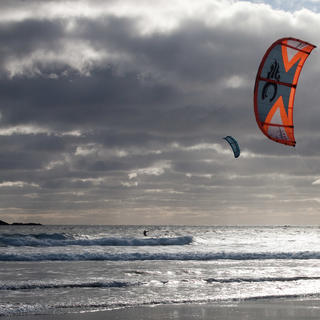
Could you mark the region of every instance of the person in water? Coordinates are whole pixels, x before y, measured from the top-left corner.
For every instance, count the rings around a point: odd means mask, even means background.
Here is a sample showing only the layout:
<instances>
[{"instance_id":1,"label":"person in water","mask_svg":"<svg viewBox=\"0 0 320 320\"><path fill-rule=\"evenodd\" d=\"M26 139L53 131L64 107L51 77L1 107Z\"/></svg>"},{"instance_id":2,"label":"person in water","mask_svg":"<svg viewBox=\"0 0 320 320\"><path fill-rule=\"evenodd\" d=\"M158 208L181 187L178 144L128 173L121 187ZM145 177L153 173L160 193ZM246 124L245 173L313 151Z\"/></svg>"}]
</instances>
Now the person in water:
<instances>
[{"instance_id":1,"label":"person in water","mask_svg":"<svg viewBox=\"0 0 320 320\"><path fill-rule=\"evenodd\" d=\"M149 231L148 230L144 230L143 232L144 236L147 236Z\"/></svg>"}]
</instances>

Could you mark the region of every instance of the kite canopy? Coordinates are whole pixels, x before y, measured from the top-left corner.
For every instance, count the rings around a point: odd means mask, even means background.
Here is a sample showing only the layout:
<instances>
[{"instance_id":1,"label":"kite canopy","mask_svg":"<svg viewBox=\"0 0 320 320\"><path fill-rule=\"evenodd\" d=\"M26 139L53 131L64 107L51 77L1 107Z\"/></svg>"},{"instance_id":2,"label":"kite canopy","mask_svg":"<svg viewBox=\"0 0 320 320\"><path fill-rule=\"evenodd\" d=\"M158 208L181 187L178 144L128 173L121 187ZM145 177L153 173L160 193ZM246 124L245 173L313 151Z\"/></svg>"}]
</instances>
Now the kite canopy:
<instances>
[{"instance_id":1,"label":"kite canopy","mask_svg":"<svg viewBox=\"0 0 320 320\"><path fill-rule=\"evenodd\" d=\"M234 153L234 157L237 158L239 157L240 153L240 148L237 141L231 136L227 136L222 139L224 139L228 142L232 149Z\"/></svg>"},{"instance_id":2,"label":"kite canopy","mask_svg":"<svg viewBox=\"0 0 320 320\"><path fill-rule=\"evenodd\" d=\"M273 43L266 52L261 62L257 73L254 91L254 107L256 120L259 127L264 134L270 139L286 145L295 146L296 142L294 137L293 114L293 109L295 93L300 73L305 61L315 46L304 41L292 38L282 38Z\"/></svg>"}]
</instances>

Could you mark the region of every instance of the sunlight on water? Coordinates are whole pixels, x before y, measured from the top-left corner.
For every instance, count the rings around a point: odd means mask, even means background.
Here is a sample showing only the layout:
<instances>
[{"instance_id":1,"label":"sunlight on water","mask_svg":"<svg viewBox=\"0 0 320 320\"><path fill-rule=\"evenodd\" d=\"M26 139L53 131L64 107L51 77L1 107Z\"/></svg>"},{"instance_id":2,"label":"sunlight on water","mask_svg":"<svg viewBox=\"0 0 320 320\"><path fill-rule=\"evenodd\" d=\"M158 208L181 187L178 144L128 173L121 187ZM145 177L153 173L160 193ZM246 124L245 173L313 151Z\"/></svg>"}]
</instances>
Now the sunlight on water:
<instances>
[{"instance_id":1,"label":"sunlight on water","mask_svg":"<svg viewBox=\"0 0 320 320\"><path fill-rule=\"evenodd\" d=\"M139 305L205 302L213 303L272 297L294 297L302 299L311 295L316 298L320 293L319 261L320 257L320 229L313 227L160 227L149 226L149 237L142 235L145 227L63 226L42 226L37 228L22 227L17 230L7 227L1 228L0 239L0 314L37 313L63 312L77 308L81 310L100 310Z\"/></svg>"}]
</instances>

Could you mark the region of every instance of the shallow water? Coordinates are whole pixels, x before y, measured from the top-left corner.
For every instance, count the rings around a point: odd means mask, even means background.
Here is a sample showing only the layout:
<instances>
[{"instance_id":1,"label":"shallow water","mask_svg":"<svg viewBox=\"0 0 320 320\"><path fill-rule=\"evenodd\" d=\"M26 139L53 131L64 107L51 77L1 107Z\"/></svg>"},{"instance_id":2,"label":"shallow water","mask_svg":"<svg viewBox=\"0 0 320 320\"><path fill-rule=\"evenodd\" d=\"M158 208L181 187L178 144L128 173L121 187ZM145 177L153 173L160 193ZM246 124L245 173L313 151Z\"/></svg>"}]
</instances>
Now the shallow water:
<instances>
[{"instance_id":1,"label":"shallow water","mask_svg":"<svg viewBox=\"0 0 320 320\"><path fill-rule=\"evenodd\" d=\"M129 226L4 226L0 228L0 314L70 312L81 310L104 310L122 307L161 304L209 302L214 303L272 297L295 297L299 299L320 295L320 229L316 227L204 227L148 226L148 237L143 237L143 230L147 227Z\"/></svg>"}]
</instances>

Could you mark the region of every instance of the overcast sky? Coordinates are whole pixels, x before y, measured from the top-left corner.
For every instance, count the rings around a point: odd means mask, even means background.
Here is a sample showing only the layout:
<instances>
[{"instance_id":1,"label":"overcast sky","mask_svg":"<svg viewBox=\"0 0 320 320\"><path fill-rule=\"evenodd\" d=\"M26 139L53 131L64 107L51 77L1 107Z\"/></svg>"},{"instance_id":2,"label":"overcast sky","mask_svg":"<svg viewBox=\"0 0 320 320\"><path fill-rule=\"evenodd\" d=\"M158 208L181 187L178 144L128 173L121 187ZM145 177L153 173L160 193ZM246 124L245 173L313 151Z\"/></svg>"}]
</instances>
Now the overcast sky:
<instances>
[{"instance_id":1,"label":"overcast sky","mask_svg":"<svg viewBox=\"0 0 320 320\"><path fill-rule=\"evenodd\" d=\"M260 131L256 123L253 108L253 90L256 73L262 57L268 47L278 38L292 36L320 46L320 1L299 1L163 0L69 0L1 0L0 8L0 219L7 221L39 222L47 224L188 224L196 225L320 224L320 52L317 47L306 62L301 74L296 95L294 113L296 148L281 145L267 139ZM235 159L228 145L222 138L227 135L235 136L242 150L240 158Z\"/></svg>"}]
</instances>

